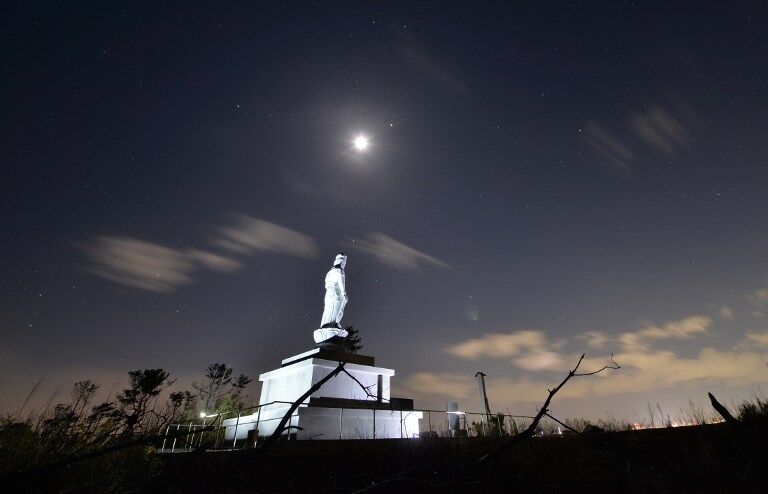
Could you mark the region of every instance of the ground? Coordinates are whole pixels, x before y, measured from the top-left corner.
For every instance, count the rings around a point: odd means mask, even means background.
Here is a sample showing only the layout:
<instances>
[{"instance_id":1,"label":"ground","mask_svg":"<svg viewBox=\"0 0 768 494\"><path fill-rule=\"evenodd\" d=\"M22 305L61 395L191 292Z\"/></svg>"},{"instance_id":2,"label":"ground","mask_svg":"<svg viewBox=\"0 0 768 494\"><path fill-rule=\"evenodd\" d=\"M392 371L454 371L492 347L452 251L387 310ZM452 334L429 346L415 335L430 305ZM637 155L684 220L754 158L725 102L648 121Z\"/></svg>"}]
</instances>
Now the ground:
<instances>
[{"instance_id":1,"label":"ground","mask_svg":"<svg viewBox=\"0 0 768 494\"><path fill-rule=\"evenodd\" d=\"M693 427L541 437L535 438L516 447L489 467L471 469L462 484L450 484L457 474L484 454L501 445L506 438L448 438L341 441L286 441L278 443L266 456L258 457L251 451L163 455L164 471L146 487L145 492L255 493L260 492L352 492L366 488L381 492L444 492L448 491L469 492L761 492L768 483L768 426L738 427L719 424Z\"/></svg>"}]
</instances>

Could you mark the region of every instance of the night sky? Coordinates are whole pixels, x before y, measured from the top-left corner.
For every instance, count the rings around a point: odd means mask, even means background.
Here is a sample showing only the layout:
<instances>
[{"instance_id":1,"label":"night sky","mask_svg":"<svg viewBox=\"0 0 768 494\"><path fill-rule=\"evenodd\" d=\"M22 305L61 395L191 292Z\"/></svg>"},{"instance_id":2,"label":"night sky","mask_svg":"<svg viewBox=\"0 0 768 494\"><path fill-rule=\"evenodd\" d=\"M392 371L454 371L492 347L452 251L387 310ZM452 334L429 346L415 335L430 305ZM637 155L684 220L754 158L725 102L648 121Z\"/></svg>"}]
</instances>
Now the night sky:
<instances>
[{"instance_id":1,"label":"night sky","mask_svg":"<svg viewBox=\"0 0 768 494\"><path fill-rule=\"evenodd\" d=\"M162 366L179 378L179 388L199 377L210 362L226 362L255 378L289 356L309 350L323 310L323 279L337 251L347 251L348 306L342 323L355 325L378 365L395 369L392 396L413 396L417 407L442 408L449 399L468 411L481 409L473 375L486 372L491 408L529 414L584 351L586 371L603 366L612 352L623 369L571 382L551 409L560 416L642 418L650 401L674 415L689 401L704 402L709 390L728 402L761 392L768 379L768 12L764 4L607 2L548 3L337 2L108 2L47 4L18 2L6 6L0 21L0 164L0 411L15 411L39 379L41 401L57 390L63 400L72 382L91 377L107 392L125 384L128 370ZM371 146L362 154L351 145L357 135L368 136Z\"/></svg>"}]
</instances>

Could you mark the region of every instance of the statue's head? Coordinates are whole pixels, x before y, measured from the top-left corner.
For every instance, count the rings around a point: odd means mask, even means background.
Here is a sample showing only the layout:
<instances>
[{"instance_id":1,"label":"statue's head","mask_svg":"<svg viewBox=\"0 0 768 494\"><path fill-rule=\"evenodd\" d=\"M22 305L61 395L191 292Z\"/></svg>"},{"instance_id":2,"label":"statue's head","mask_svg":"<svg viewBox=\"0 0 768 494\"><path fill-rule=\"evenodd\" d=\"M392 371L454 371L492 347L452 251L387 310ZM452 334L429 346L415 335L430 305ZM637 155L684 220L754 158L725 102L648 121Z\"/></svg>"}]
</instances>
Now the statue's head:
<instances>
[{"instance_id":1,"label":"statue's head","mask_svg":"<svg viewBox=\"0 0 768 494\"><path fill-rule=\"evenodd\" d=\"M346 265L347 259L347 255L343 252L336 255L334 262L334 267L338 266L342 269L344 269Z\"/></svg>"}]
</instances>

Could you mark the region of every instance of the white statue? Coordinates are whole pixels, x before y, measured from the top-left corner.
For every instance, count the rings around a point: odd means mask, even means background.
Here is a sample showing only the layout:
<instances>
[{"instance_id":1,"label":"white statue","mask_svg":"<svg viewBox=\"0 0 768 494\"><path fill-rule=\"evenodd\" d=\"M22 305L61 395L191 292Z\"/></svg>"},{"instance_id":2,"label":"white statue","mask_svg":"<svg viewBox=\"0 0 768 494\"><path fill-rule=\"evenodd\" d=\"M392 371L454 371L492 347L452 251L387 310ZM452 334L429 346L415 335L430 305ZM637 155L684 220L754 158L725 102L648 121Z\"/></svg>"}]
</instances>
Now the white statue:
<instances>
[{"instance_id":1,"label":"white statue","mask_svg":"<svg viewBox=\"0 0 768 494\"><path fill-rule=\"evenodd\" d=\"M333 266L326 275L325 280L325 284L326 292L324 302L324 310L321 322L321 328L314 332L314 337L316 344L336 336L344 338L349 333L341 327L340 322L343 316L345 306L348 301L345 283L345 274L344 270L347 260L347 255L344 253L340 253L335 257Z\"/></svg>"}]
</instances>

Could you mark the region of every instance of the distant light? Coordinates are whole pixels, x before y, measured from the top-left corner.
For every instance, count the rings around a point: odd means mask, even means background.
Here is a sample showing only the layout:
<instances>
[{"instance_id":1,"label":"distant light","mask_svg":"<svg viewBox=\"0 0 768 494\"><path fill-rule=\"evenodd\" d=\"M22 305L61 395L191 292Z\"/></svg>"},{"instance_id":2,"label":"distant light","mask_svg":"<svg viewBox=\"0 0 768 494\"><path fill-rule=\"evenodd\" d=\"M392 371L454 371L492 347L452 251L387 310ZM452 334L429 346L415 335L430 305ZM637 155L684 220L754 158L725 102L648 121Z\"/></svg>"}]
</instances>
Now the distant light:
<instances>
[{"instance_id":1,"label":"distant light","mask_svg":"<svg viewBox=\"0 0 768 494\"><path fill-rule=\"evenodd\" d=\"M200 412L199 416L201 417L199 418L206 418L206 416L207 416L205 412L203 411L204 412Z\"/></svg>"},{"instance_id":2,"label":"distant light","mask_svg":"<svg viewBox=\"0 0 768 494\"><path fill-rule=\"evenodd\" d=\"M363 135L358 135L355 139L353 143L354 147L359 151L364 151L368 148L369 144L369 141L367 137Z\"/></svg>"}]
</instances>

